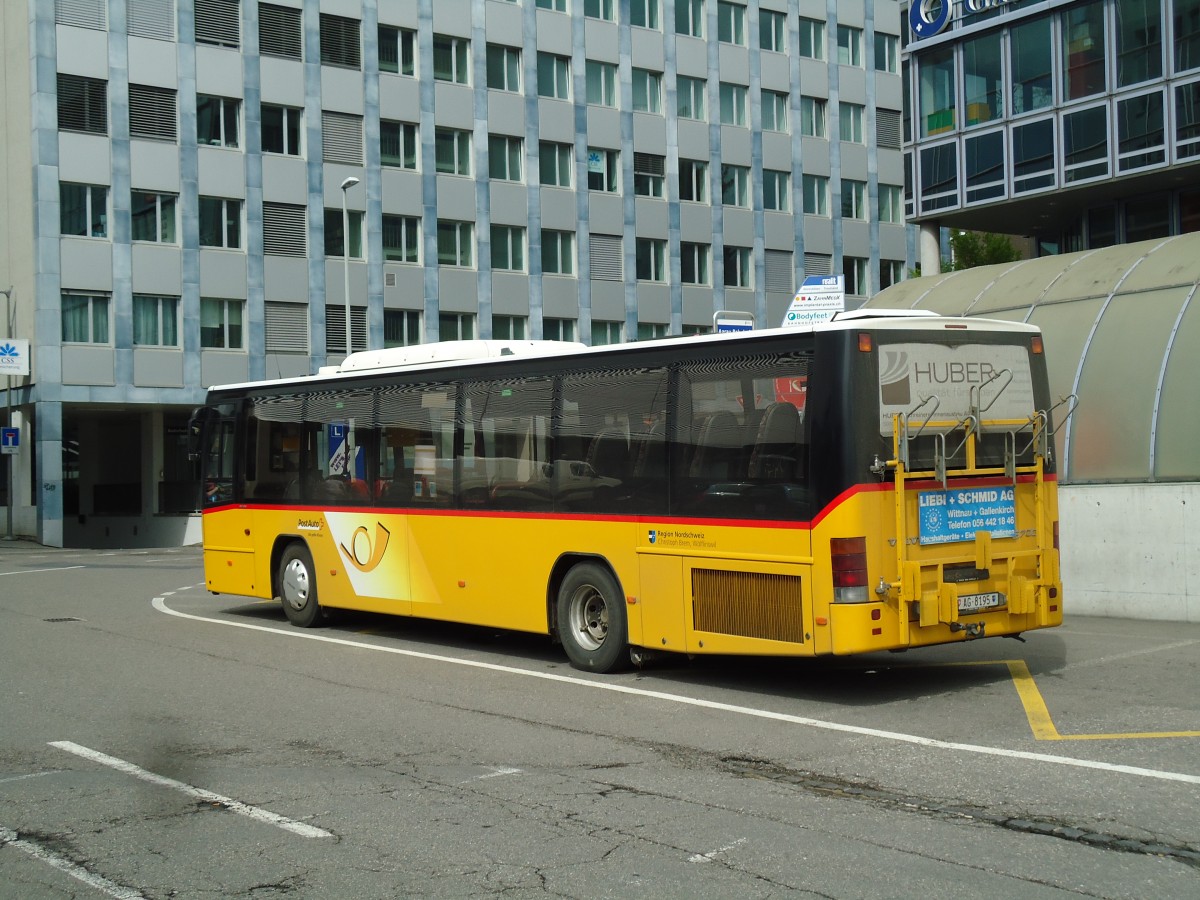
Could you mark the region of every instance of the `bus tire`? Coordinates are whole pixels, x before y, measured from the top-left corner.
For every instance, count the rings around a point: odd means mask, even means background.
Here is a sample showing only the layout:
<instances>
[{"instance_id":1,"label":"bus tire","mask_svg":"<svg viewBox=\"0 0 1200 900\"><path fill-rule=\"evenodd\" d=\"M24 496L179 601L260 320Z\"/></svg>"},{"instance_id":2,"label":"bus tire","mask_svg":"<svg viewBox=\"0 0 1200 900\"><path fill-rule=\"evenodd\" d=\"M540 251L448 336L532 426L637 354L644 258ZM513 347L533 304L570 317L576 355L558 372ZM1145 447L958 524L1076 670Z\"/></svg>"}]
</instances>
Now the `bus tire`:
<instances>
[{"instance_id":1,"label":"bus tire","mask_svg":"<svg viewBox=\"0 0 1200 900\"><path fill-rule=\"evenodd\" d=\"M279 596L288 619L294 626L306 628L315 626L322 618L322 611L319 604L316 574L310 552L304 543L295 540L286 547L280 560L278 575Z\"/></svg>"},{"instance_id":2,"label":"bus tire","mask_svg":"<svg viewBox=\"0 0 1200 900\"><path fill-rule=\"evenodd\" d=\"M557 601L557 625L560 639L572 665L580 670L604 673L616 671L629 664L627 615L619 587L611 573L605 567L595 563L585 562L576 565L568 572L559 589Z\"/></svg>"}]
</instances>

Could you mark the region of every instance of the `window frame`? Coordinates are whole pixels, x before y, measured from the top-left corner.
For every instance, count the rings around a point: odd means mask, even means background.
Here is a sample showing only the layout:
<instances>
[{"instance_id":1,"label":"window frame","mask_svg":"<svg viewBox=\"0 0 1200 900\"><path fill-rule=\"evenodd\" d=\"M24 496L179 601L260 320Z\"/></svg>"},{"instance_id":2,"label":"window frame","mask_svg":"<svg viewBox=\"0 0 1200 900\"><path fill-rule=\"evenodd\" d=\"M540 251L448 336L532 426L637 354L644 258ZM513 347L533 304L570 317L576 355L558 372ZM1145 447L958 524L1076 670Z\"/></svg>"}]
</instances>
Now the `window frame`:
<instances>
[{"instance_id":1,"label":"window frame","mask_svg":"<svg viewBox=\"0 0 1200 900\"><path fill-rule=\"evenodd\" d=\"M459 220L437 219L437 242L438 266L474 269L474 222ZM453 247L446 243L452 237Z\"/></svg>"},{"instance_id":2,"label":"window frame","mask_svg":"<svg viewBox=\"0 0 1200 900\"><path fill-rule=\"evenodd\" d=\"M382 250L384 262L409 265L419 265L421 261L422 242L421 237L421 218L417 216L384 213L381 218L381 235L383 239ZM401 238L399 245L388 243L389 228L398 228Z\"/></svg>"},{"instance_id":3,"label":"window frame","mask_svg":"<svg viewBox=\"0 0 1200 900\"><path fill-rule=\"evenodd\" d=\"M433 56L431 69L434 81L453 84L470 85L471 57L470 39L453 35L433 34ZM440 65L448 60L450 68L439 71Z\"/></svg>"},{"instance_id":4,"label":"window frame","mask_svg":"<svg viewBox=\"0 0 1200 900\"><path fill-rule=\"evenodd\" d=\"M110 190L109 186L66 181L60 181L59 190L60 220L60 234L64 236L108 239L108 225L110 220L109 199ZM68 214L77 213L82 208L83 230L70 230L66 227ZM82 204L70 204L64 200L64 189L78 190L82 197ZM101 209L97 210L97 192L101 193ZM100 227L97 231L97 221Z\"/></svg>"},{"instance_id":5,"label":"window frame","mask_svg":"<svg viewBox=\"0 0 1200 900\"><path fill-rule=\"evenodd\" d=\"M200 346L202 350L245 350L245 300L228 298L200 297ZM214 304L219 304L219 325L204 325L206 308L211 310ZM219 329L221 343L213 343L211 336L214 329ZM236 326L233 321L235 310L237 319ZM232 334L236 333L236 343L233 342Z\"/></svg>"},{"instance_id":6,"label":"window frame","mask_svg":"<svg viewBox=\"0 0 1200 900\"><path fill-rule=\"evenodd\" d=\"M527 271L527 243L526 228L522 226L492 224L490 230L490 251L491 267L493 271L522 272Z\"/></svg>"},{"instance_id":7,"label":"window frame","mask_svg":"<svg viewBox=\"0 0 1200 900\"><path fill-rule=\"evenodd\" d=\"M493 180L520 183L524 183L524 140L520 137L498 134L488 134L489 178ZM501 168L497 168L498 161L502 162Z\"/></svg>"},{"instance_id":8,"label":"window frame","mask_svg":"<svg viewBox=\"0 0 1200 900\"><path fill-rule=\"evenodd\" d=\"M202 248L242 250L242 235L245 231L243 209L243 202L239 199L201 195L198 199L199 244ZM205 243L206 232L205 223L206 216L205 208L219 203L219 219L220 243ZM229 216L232 207L233 217Z\"/></svg>"},{"instance_id":9,"label":"window frame","mask_svg":"<svg viewBox=\"0 0 1200 900\"><path fill-rule=\"evenodd\" d=\"M435 131L435 163L434 170L436 174L464 177L472 177L472 141L473 135L470 130L444 127L437 127ZM443 157L448 148L451 152L450 157Z\"/></svg>"},{"instance_id":10,"label":"window frame","mask_svg":"<svg viewBox=\"0 0 1200 900\"><path fill-rule=\"evenodd\" d=\"M134 347L153 347L177 349L181 347L180 337L179 316L181 298L177 296L157 295L134 293L132 297L132 343ZM146 335L143 314L138 311L140 306L143 310L148 306L148 301L153 301L154 309L154 335Z\"/></svg>"},{"instance_id":11,"label":"window frame","mask_svg":"<svg viewBox=\"0 0 1200 900\"><path fill-rule=\"evenodd\" d=\"M61 291L60 306L60 314L61 340L62 344L113 346L112 308L112 294L70 290ZM80 340L67 337L68 331L66 317L71 311L67 297L87 300L87 310L85 318L87 325L87 339ZM96 334L101 330L102 325L103 335Z\"/></svg>"},{"instance_id":12,"label":"window frame","mask_svg":"<svg viewBox=\"0 0 1200 900\"><path fill-rule=\"evenodd\" d=\"M746 127L748 123L748 94L749 90L747 86L729 82L720 82L719 90L720 108L720 124L736 127Z\"/></svg>"},{"instance_id":13,"label":"window frame","mask_svg":"<svg viewBox=\"0 0 1200 900\"><path fill-rule=\"evenodd\" d=\"M555 229L541 229L541 265L543 274L566 276L576 275L575 254L575 240L576 236L574 232Z\"/></svg>"},{"instance_id":14,"label":"window frame","mask_svg":"<svg viewBox=\"0 0 1200 900\"><path fill-rule=\"evenodd\" d=\"M240 149L242 101L238 98L197 93L197 141L202 146ZM201 124L203 117L201 109L206 101L216 101L218 113L213 121L217 128L215 139L210 136L207 140L202 133ZM233 130L232 139L228 133Z\"/></svg>"},{"instance_id":15,"label":"window frame","mask_svg":"<svg viewBox=\"0 0 1200 900\"><path fill-rule=\"evenodd\" d=\"M179 194L132 189L130 206L131 214L131 241L179 245L178 210ZM138 206L133 199L140 195L145 202L154 197L154 238L136 236L138 217L136 210ZM169 215L164 213L164 207L169 207Z\"/></svg>"}]
</instances>

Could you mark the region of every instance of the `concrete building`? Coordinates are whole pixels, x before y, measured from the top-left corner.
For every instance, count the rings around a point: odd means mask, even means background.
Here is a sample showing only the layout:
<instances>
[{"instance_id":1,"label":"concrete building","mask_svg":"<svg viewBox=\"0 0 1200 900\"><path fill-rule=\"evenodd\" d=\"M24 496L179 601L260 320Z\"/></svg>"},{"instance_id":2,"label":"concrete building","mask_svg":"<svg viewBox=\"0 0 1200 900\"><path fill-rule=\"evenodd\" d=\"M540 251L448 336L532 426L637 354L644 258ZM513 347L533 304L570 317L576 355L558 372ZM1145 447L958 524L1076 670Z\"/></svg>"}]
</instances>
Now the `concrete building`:
<instances>
[{"instance_id":1,"label":"concrete building","mask_svg":"<svg viewBox=\"0 0 1200 900\"><path fill-rule=\"evenodd\" d=\"M938 271L938 239L940 227L1032 236L1039 255L1079 251L1200 231L1200 0L949 0L940 4L905 4L905 213L921 230L919 257L925 274Z\"/></svg>"},{"instance_id":2,"label":"concrete building","mask_svg":"<svg viewBox=\"0 0 1200 900\"><path fill-rule=\"evenodd\" d=\"M902 213L900 6L893 0L280 0L59 0L3 4L3 165L0 281L13 285L14 335L32 341L33 373L14 384L14 412L24 429L11 500L19 532L51 545L172 544L196 539L194 485L185 451L185 420L210 384L311 372L346 355L347 324L355 350L467 336L558 338L600 343L706 330L718 309L751 313L758 325L777 324L803 275L845 272L851 304L904 277L910 257Z\"/></svg>"}]
</instances>

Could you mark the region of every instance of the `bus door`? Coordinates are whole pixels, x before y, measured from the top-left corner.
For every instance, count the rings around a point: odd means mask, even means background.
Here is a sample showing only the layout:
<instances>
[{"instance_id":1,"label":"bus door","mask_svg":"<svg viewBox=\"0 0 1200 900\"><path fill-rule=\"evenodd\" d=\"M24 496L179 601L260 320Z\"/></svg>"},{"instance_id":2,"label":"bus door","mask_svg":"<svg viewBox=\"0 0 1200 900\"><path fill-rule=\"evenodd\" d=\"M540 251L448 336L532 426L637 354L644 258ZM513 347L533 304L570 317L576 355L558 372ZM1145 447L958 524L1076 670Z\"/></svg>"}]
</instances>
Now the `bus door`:
<instances>
[{"instance_id":1,"label":"bus door","mask_svg":"<svg viewBox=\"0 0 1200 900\"><path fill-rule=\"evenodd\" d=\"M237 405L234 401L199 409L192 417L191 432L200 457L202 520L205 576L207 589L215 593L244 594L254 582L255 540L246 506L235 490Z\"/></svg>"},{"instance_id":2,"label":"bus door","mask_svg":"<svg viewBox=\"0 0 1200 900\"><path fill-rule=\"evenodd\" d=\"M892 459L877 465L881 475L890 466L895 486L893 583L877 585L876 593L898 600L900 644L928 643L914 632L941 626L970 638L1054 624L1061 620L1057 541L1057 511L1048 409L1037 401L1031 363L1031 346L1040 351L1040 338L1023 337L1025 343L962 343L904 342L880 346L880 434L891 439Z\"/></svg>"}]
</instances>

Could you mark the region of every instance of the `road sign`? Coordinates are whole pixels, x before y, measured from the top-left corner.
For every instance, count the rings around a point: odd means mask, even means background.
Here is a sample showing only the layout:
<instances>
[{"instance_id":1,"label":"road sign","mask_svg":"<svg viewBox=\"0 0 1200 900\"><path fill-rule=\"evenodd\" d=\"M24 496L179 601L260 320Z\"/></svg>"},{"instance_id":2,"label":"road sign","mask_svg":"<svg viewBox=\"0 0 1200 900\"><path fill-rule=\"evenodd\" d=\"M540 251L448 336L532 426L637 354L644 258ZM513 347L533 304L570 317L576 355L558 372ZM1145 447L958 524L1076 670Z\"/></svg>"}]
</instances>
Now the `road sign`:
<instances>
[{"instance_id":1,"label":"road sign","mask_svg":"<svg viewBox=\"0 0 1200 900\"><path fill-rule=\"evenodd\" d=\"M806 277L800 290L796 294L784 317L781 327L802 327L815 325L830 321L836 313L845 309L845 288L844 275L817 276Z\"/></svg>"},{"instance_id":2,"label":"road sign","mask_svg":"<svg viewBox=\"0 0 1200 900\"><path fill-rule=\"evenodd\" d=\"M15 455L19 449L20 437L20 430L16 427L4 427L0 429L0 455Z\"/></svg>"},{"instance_id":3,"label":"road sign","mask_svg":"<svg viewBox=\"0 0 1200 900\"><path fill-rule=\"evenodd\" d=\"M29 361L29 341L25 339L14 339L10 338L0 344L0 375L23 376L30 374Z\"/></svg>"}]
</instances>

